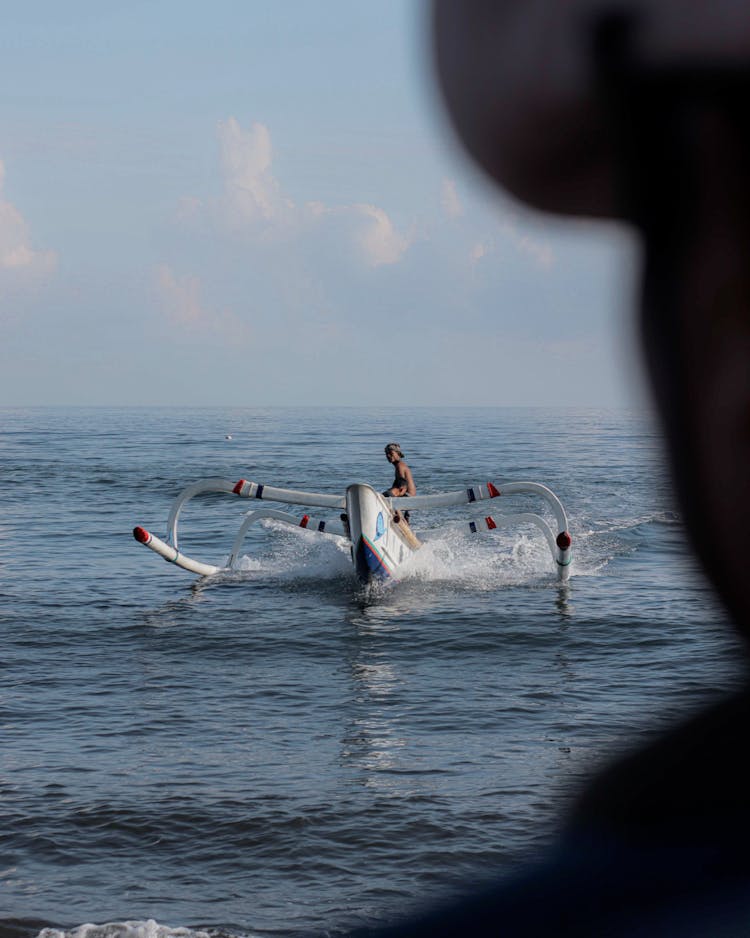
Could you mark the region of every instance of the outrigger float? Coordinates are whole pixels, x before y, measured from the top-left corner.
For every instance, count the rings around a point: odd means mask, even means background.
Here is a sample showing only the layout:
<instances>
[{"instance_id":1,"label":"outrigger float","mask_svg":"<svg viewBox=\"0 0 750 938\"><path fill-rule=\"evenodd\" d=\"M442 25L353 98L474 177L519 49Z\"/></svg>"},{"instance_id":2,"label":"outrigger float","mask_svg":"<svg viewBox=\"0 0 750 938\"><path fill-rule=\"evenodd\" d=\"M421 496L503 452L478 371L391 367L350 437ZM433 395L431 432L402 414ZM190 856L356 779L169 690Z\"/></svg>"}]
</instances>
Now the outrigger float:
<instances>
[{"instance_id":1,"label":"outrigger float","mask_svg":"<svg viewBox=\"0 0 750 938\"><path fill-rule=\"evenodd\" d=\"M486 515L449 527L463 529L473 534L491 531L523 522L535 525L547 539L560 581L568 580L572 555L566 512L557 496L545 486L535 482L511 482L498 486L490 482L447 493L406 497L385 497L366 484L353 484L348 487L344 496L276 488L242 479L235 483L217 477L196 482L182 490L170 508L165 541L139 526L132 531L135 539L172 563L202 577L237 569L243 543L250 526L267 519L321 533L343 537L349 542L353 564L358 578L365 583L378 579L398 578L399 567L423 545L404 518L404 512L468 505L511 495L536 495L546 503L554 515L556 531L541 515L528 512ZM192 498L207 493L223 493L237 497L310 507L334 509L340 512L338 520L322 520L304 514L301 518L276 509L262 508L247 512L234 540L226 567L220 567L196 560L179 551L178 522L182 509Z\"/></svg>"}]
</instances>

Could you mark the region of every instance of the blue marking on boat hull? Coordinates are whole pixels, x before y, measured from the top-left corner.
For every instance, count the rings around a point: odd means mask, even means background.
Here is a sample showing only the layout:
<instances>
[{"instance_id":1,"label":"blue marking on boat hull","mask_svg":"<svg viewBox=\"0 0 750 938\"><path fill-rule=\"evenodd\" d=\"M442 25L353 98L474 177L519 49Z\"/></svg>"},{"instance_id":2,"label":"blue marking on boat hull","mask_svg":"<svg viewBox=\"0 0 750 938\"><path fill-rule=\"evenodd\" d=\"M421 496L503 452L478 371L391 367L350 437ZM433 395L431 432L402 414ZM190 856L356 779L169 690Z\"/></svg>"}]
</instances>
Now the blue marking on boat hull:
<instances>
[{"instance_id":1,"label":"blue marking on boat hull","mask_svg":"<svg viewBox=\"0 0 750 938\"><path fill-rule=\"evenodd\" d=\"M357 576L364 582L369 582L374 579L386 579L392 576L392 572L369 540L363 534L360 538L354 553L354 559Z\"/></svg>"}]
</instances>

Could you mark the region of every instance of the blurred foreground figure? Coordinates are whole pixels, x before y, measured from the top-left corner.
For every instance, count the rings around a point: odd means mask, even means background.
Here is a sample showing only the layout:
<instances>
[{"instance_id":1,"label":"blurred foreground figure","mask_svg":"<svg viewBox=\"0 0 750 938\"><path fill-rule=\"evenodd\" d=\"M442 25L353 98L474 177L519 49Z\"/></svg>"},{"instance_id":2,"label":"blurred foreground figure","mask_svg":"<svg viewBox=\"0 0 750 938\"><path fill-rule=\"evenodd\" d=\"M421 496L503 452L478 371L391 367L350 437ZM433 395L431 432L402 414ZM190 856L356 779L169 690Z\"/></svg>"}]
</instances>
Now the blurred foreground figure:
<instances>
[{"instance_id":1,"label":"blurred foreground figure","mask_svg":"<svg viewBox=\"0 0 750 938\"><path fill-rule=\"evenodd\" d=\"M487 173L521 199L542 210L625 220L640 231L646 258L640 309L643 347L666 438L678 498L696 553L741 632L750 633L750 579L746 567L750 520L750 3L722 0L433 0L438 75L450 115L464 146ZM539 864L481 894L378 935L394 936L750 936L750 783L746 755L750 721L750 693L744 691L615 765L593 782L575 807L557 846Z\"/></svg>"}]
</instances>

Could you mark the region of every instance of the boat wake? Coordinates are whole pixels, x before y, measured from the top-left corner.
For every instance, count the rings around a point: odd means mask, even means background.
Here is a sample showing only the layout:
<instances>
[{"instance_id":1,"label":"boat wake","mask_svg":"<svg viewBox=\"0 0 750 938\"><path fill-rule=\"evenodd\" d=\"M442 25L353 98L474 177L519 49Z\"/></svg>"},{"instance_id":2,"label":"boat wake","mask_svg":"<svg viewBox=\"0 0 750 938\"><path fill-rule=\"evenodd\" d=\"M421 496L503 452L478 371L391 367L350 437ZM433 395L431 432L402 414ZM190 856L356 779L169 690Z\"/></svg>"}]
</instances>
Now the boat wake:
<instances>
[{"instance_id":1,"label":"boat wake","mask_svg":"<svg viewBox=\"0 0 750 938\"><path fill-rule=\"evenodd\" d=\"M659 511L631 518L619 518L593 521L582 519L581 530L576 533L576 576L600 576L610 564L649 550L666 539L682 538L682 522L678 514L672 511Z\"/></svg>"},{"instance_id":2,"label":"boat wake","mask_svg":"<svg viewBox=\"0 0 750 938\"><path fill-rule=\"evenodd\" d=\"M387 592L399 583L442 585L480 591L489 591L504 587L557 581L557 574L546 543L534 532L495 535L492 540L442 528L434 532L418 530L424 545L400 565L397 580L374 583L368 594L374 596ZM265 523L277 536L266 542L263 554L240 556L233 571L223 571L204 581L204 585L274 580L281 585L286 581L346 581L357 586L349 556L350 547L346 539L332 535L322 538L316 534L270 521Z\"/></svg>"},{"instance_id":3,"label":"boat wake","mask_svg":"<svg viewBox=\"0 0 750 938\"><path fill-rule=\"evenodd\" d=\"M476 537L463 531L438 527L433 530L416 529L424 545L401 565L397 581L374 584L366 593L371 598L387 594L396 584L425 585L484 592L510 587L537 586L556 582L556 573L546 543L530 525L528 530L497 532L491 539ZM273 537L264 541L260 553L238 557L234 570L225 570L203 581L203 587L225 583L243 583L272 580L282 587L303 581L310 587L327 582L356 584L352 572L349 541L335 535L323 535L270 520L262 524ZM657 512L639 517L585 522L579 531L573 531L576 550L570 578L602 576L611 563L648 548L656 537L682 530L679 517L674 512Z\"/></svg>"}]
</instances>

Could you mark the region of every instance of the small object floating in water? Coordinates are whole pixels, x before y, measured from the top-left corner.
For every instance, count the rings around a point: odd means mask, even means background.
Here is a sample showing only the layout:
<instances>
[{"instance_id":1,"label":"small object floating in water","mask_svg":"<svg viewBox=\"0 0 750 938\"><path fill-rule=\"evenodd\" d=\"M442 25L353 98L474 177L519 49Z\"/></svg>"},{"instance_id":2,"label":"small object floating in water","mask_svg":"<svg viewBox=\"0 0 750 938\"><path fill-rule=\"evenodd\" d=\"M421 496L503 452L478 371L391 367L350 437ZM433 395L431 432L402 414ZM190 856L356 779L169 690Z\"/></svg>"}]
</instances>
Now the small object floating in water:
<instances>
[{"instance_id":1,"label":"small object floating in water","mask_svg":"<svg viewBox=\"0 0 750 938\"><path fill-rule=\"evenodd\" d=\"M233 439L232 435L229 434L225 436L225 440L229 441Z\"/></svg>"},{"instance_id":2,"label":"small object floating in water","mask_svg":"<svg viewBox=\"0 0 750 938\"><path fill-rule=\"evenodd\" d=\"M490 482L453 492L405 497L385 497L366 484L361 483L350 485L343 496L278 488L241 479L237 483L219 478L207 478L188 486L177 497L170 508L165 541L138 525L133 532L134 538L167 560L202 577L236 569L245 537L250 526L267 518L318 533L338 535L348 540L355 572L360 581L398 579L399 567L423 545L404 518L404 512L466 505L510 495L537 495L544 501L554 514L556 530L540 515L529 512L488 515L458 524L459 529L472 533L487 532L518 523L533 523L546 538L561 581L568 579L572 559L571 542L565 510L556 495L543 484L532 482L510 482L497 486ZM196 496L207 493L223 493L244 498L336 510L338 518L334 520L316 519L305 513L301 518L269 507L247 512L235 538L226 567L219 567L188 557L178 549L178 519L185 504Z\"/></svg>"}]
</instances>

